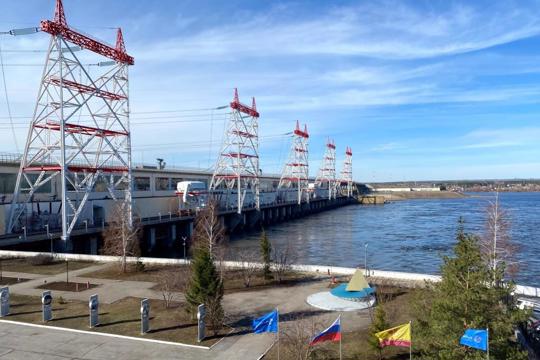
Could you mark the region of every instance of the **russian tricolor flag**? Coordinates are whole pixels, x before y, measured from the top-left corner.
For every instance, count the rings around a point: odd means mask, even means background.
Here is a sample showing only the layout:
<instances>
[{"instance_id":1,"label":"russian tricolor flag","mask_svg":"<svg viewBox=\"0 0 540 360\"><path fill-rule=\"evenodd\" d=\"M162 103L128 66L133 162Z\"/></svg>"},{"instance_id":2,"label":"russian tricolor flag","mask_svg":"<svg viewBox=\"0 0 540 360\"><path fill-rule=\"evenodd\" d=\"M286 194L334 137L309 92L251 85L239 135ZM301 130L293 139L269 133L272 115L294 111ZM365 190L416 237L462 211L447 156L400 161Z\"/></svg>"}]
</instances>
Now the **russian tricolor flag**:
<instances>
[{"instance_id":1,"label":"russian tricolor flag","mask_svg":"<svg viewBox=\"0 0 540 360\"><path fill-rule=\"evenodd\" d=\"M314 337L311 341L309 345L311 346L323 342L327 341L331 341L336 342L341 340L341 336L340 317L338 317L332 325Z\"/></svg>"}]
</instances>

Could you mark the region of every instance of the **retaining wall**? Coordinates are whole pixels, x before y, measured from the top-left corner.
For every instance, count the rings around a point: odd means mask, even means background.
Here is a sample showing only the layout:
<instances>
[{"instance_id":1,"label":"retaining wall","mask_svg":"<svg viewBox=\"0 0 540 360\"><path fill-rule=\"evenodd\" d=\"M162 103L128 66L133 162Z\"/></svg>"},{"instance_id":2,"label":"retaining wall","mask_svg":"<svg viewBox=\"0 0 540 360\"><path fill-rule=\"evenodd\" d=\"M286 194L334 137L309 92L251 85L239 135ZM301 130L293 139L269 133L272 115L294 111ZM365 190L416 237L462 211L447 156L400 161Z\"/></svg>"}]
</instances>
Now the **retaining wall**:
<instances>
[{"instance_id":1,"label":"retaining wall","mask_svg":"<svg viewBox=\"0 0 540 360\"><path fill-rule=\"evenodd\" d=\"M438 275L435 275L378 270L369 270L369 277L401 281L409 281L422 282L427 281L438 282L442 278ZM317 265L295 265L291 266L293 270L311 273L327 274L329 272L335 275L352 275L357 269L353 268ZM57 259L62 260L102 262L117 262L119 258L114 256L61 253L60 253L53 254ZM131 263L141 262L146 265L184 265L189 263L189 260L181 259L162 258L140 257L128 257L126 262ZM0 250L0 258L23 258L32 257L38 255L50 255L50 253ZM535 297L540 297L540 288L530 286L516 285L515 293L521 295ZM243 264L233 261L224 261L223 266L230 268L240 268ZM261 268L263 264L258 264Z\"/></svg>"}]
</instances>

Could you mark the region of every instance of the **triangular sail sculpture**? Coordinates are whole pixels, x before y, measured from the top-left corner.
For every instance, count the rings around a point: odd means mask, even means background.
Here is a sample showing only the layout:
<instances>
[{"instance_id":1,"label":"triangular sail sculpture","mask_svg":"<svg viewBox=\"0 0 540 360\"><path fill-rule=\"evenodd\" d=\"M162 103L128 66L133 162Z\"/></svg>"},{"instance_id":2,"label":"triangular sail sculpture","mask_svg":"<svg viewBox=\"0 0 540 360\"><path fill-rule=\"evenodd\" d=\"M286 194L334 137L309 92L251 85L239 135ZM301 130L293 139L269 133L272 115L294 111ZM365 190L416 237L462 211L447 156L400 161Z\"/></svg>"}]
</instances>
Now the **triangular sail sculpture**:
<instances>
[{"instance_id":1,"label":"triangular sail sculpture","mask_svg":"<svg viewBox=\"0 0 540 360\"><path fill-rule=\"evenodd\" d=\"M346 291L362 291L363 289L370 288L370 287L361 271L360 270L356 270L356 271L346 287Z\"/></svg>"}]
</instances>

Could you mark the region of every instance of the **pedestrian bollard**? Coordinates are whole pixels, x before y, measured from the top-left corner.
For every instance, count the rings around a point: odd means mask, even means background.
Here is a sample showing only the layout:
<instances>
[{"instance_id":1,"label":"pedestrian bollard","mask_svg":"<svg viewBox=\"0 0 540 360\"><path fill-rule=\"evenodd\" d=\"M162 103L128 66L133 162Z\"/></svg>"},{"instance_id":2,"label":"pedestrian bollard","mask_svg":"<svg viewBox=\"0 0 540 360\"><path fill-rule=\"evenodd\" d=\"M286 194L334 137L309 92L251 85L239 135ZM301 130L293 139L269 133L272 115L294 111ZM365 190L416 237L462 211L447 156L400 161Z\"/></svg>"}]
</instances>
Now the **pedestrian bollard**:
<instances>
[{"instance_id":1,"label":"pedestrian bollard","mask_svg":"<svg viewBox=\"0 0 540 360\"><path fill-rule=\"evenodd\" d=\"M9 315L10 309L10 303L9 288L7 287L4 287L0 288L0 317L4 317L8 315Z\"/></svg>"},{"instance_id":2,"label":"pedestrian bollard","mask_svg":"<svg viewBox=\"0 0 540 360\"><path fill-rule=\"evenodd\" d=\"M51 291L44 291L42 294L42 304L43 322L51 321L52 317L52 296Z\"/></svg>"},{"instance_id":3,"label":"pedestrian bollard","mask_svg":"<svg viewBox=\"0 0 540 360\"><path fill-rule=\"evenodd\" d=\"M205 306L206 305L202 304L198 306L197 318L198 320L198 342L200 342L204 340L205 336L205 321L206 311Z\"/></svg>"},{"instance_id":4,"label":"pedestrian bollard","mask_svg":"<svg viewBox=\"0 0 540 360\"><path fill-rule=\"evenodd\" d=\"M98 312L99 308L99 304L98 295L96 294L91 296L89 301L90 319L89 324L91 328L96 327L99 323Z\"/></svg>"},{"instance_id":5,"label":"pedestrian bollard","mask_svg":"<svg viewBox=\"0 0 540 360\"><path fill-rule=\"evenodd\" d=\"M143 334L148 332L149 330L149 317L150 307L149 300L145 298L141 302L141 306L140 310L141 314L141 333Z\"/></svg>"}]
</instances>

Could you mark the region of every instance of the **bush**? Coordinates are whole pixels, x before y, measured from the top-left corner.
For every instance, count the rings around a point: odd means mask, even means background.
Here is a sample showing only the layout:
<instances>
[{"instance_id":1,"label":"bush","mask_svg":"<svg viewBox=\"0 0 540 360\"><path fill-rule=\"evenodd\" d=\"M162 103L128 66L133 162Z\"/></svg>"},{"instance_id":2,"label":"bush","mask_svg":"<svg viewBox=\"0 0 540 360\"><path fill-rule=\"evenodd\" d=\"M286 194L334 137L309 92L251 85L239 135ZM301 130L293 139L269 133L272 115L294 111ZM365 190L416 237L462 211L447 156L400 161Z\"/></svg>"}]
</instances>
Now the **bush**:
<instances>
[{"instance_id":1,"label":"bush","mask_svg":"<svg viewBox=\"0 0 540 360\"><path fill-rule=\"evenodd\" d=\"M144 272L145 270L145 265L142 261L138 259L135 265L135 271L138 272Z\"/></svg>"},{"instance_id":2,"label":"bush","mask_svg":"<svg viewBox=\"0 0 540 360\"><path fill-rule=\"evenodd\" d=\"M54 263L55 261L53 256L52 255L44 254L39 254L32 257L28 258L27 257L27 262L31 265L37 266L46 265L50 265Z\"/></svg>"}]
</instances>

